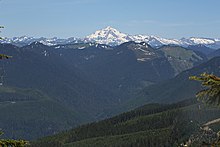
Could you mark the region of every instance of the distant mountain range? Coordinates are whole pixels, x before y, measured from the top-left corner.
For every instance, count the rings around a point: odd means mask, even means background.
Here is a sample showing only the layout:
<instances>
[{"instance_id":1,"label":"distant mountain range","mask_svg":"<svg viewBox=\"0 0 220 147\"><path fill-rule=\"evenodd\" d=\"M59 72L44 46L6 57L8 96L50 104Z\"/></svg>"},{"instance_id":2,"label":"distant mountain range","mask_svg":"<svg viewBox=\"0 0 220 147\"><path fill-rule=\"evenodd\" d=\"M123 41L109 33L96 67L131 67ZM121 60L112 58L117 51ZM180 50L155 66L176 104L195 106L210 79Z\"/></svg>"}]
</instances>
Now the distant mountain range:
<instances>
[{"instance_id":1,"label":"distant mountain range","mask_svg":"<svg viewBox=\"0 0 220 147\"><path fill-rule=\"evenodd\" d=\"M220 40L216 39L194 38L176 40L166 39L153 36L139 35L130 35L122 33L111 27L107 27L81 39L75 38L62 39L56 38L38 38L23 36L24 37L6 38L0 43L0 48L1 54L6 54L14 57L8 60L1 60L0 65L0 118L5 118L0 121L0 127L4 132L3 138L21 138L31 140L41 137L54 134L88 122L103 120L99 122L81 126L75 129L38 141L34 147L47 146L47 147L68 145L73 146L112 146L163 146L165 142L169 147L176 143L181 143L184 139L188 139L191 134L198 128L197 122L201 123L219 116L219 109L213 110L212 108L202 111L198 109L198 103L184 100L194 98L197 91L201 90L200 82L190 81L188 76L198 75L204 72L220 75L220 48ZM138 109L111 118L112 116L135 108ZM175 102L180 102L172 105L165 104ZM162 104L150 104L148 103L164 103ZM109 117L110 119L102 120Z\"/></svg>"},{"instance_id":2,"label":"distant mountain range","mask_svg":"<svg viewBox=\"0 0 220 147\"><path fill-rule=\"evenodd\" d=\"M45 45L49 45L49 46L61 44L78 43L83 43L94 42L100 44L104 44L112 46L116 46L126 42L132 41L140 43L141 42L145 42L152 46L153 47L160 47L164 45L176 45L184 47L192 46L197 45L203 45L207 47L215 49L219 49L220 47L220 39L209 38L195 37L176 39L168 39L155 36L141 35L131 35L124 33L121 32L109 26L105 28L97 31L92 34L87 36L83 38L77 38L73 37L66 39L61 39L56 37L52 38L43 38L45 37L38 38L25 36L9 38L5 38L2 40L0 40L0 43L8 43L13 44L18 46L22 46L30 44L37 41L38 42L42 43Z\"/></svg>"},{"instance_id":3,"label":"distant mountain range","mask_svg":"<svg viewBox=\"0 0 220 147\"><path fill-rule=\"evenodd\" d=\"M1 76L0 97L0 117L6 119L0 126L4 131L6 137L16 138L17 137L28 139L34 139L38 137L49 135L83 123L100 120L128 110L134 105L139 106L141 104L136 102L131 105L126 105L137 97L136 93L141 93L142 89L150 85L165 81L174 77L179 73L207 61L207 57L198 52L178 46L164 46L156 49L144 42L138 43L130 41L114 47L106 45L94 43L80 43L50 46L37 42L22 47L18 47L10 44L0 44L1 53L13 56L13 58L0 61ZM144 102L152 97L141 98L140 101ZM18 113L26 118L25 123L22 117L18 117ZM53 111L58 116L51 115ZM36 122L34 119L40 119ZM56 127L60 125L64 127ZM43 119L40 118L43 114ZM160 87L159 89L165 89Z\"/></svg>"}]
</instances>

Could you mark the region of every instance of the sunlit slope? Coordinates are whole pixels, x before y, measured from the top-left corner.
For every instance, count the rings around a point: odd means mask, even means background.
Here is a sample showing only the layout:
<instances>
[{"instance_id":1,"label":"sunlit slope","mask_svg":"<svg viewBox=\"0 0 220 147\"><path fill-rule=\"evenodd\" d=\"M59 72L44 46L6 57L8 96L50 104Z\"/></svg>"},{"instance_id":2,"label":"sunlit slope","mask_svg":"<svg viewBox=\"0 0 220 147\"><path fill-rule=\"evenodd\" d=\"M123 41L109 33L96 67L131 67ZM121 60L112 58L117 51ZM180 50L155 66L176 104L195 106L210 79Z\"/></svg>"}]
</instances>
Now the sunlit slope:
<instances>
[{"instance_id":1,"label":"sunlit slope","mask_svg":"<svg viewBox=\"0 0 220 147\"><path fill-rule=\"evenodd\" d=\"M43 138L37 141L32 143L32 146L69 146L73 147L78 146L89 146L93 147L98 146L165 146L174 146L188 139L189 136L194 132L198 130L200 125L209 120L220 117L220 110L215 108L209 108L197 103L195 100L187 100L179 103L168 105L152 104L146 105L132 111L119 115L115 117L98 122L96 122L78 127L69 131L65 132L49 137Z\"/></svg>"}]
</instances>

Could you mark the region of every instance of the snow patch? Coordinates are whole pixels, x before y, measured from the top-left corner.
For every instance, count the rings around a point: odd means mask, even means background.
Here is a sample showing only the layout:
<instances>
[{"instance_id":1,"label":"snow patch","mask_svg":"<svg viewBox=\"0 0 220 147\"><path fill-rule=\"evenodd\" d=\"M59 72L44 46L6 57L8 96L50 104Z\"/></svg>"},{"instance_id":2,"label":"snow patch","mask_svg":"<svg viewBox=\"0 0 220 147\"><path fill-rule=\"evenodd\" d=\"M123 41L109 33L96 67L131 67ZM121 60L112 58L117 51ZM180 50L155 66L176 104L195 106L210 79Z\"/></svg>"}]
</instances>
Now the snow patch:
<instances>
[{"instance_id":1,"label":"snow patch","mask_svg":"<svg viewBox=\"0 0 220 147\"><path fill-rule=\"evenodd\" d=\"M61 39L56 37L50 38L43 38L45 37L38 38L25 36L9 38L5 37L1 40L0 39L0 43L14 44L20 46L28 45L34 42L39 42L45 45L50 46L69 44L76 43L89 43L90 46L94 46L94 45L98 46L97 44L104 44L108 45L113 46L119 45L126 42L133 41L138 43L142 43L142 45L148 47L148 44L153 47L157 48L162 46L165 45L175 45L180 46L187 47L190 45L197 45L199 44L204 45L211 48L216 49L220 48L220 38L215 38L217 39L211 38L193 37L189 38L173 39L162 38L157 36L141 35L131 35L124 33L121 32L114 28L110 26L100 30L95 31L93 34L89 35L84 38L77 38L73 37L65 39ZM108 46L104 46L100 46L102 48L109 49ZM54 47L57 48L59 47Z\"/></svg>"}]
</instances>

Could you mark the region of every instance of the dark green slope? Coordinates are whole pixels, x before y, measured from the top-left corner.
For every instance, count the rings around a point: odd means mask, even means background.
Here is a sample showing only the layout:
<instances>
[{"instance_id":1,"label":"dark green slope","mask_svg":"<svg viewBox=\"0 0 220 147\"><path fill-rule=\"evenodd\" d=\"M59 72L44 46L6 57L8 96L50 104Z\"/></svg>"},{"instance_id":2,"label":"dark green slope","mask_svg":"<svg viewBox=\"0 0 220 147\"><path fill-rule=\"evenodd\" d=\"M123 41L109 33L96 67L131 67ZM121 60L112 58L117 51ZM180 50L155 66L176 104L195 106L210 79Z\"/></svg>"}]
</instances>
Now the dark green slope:
<instances>
[{"instance_id":1,"label":"dark green slope","mask_svg":"<svg viewBox=\"0 0 220 147\"><path fill-rule=\"evenodd\" d=\"M2 61L1 64L4 64L6 76L4 85L7 85L15 87L39 89L57 101L62 105L67 108L80 113L84 117L84 121L96 120L107 116L107 113L103 114L103 112L107 111L109 108L113 108L118 102L118 98L113 94L107 90L99 86L94 82L87 79L79 69L66 63L63 57L52 47L46 46L37 42L21 48L9 45L2 45L2 52L13 56L12 60Z\"/></svg>"},{"instance_id":2,"label":"dark green slope","mask_svg":"<svg viewBox=\"0 0 220 147\"><path fill-rule=\"evenodd\" d=\"M36 42L22 48L18 48L1 44L2 52L12 55L13 59L5 63L5 66L8 79L6 79L8 85L23 87L31 87L42 90L51 96L58 99L62 103L70 107L76 108L78 110L82 110L86 113L90 113L95 119L99 116L103 114L99 114L100 111L107 111L113 107L126 101L141 89L146 86L172 78L176 74L183 70L190 68L204 61L206 58L192 51L180 47L170 46L165 46L157 50L144 43L140 43L128 42L114 48L105 45L91 44L83 44L63 45L50 47ZM81 109L87 107L89 109ZM103 118L109 114L104 115Z\"/></svg>"},{"instance_id":3,"label":"dark green slope","mask_svg":"<svg viewBox=\"0 0 220 147\"><path fill-rule=\"evenodd\" d=\"M73 147L78 146L87 146L91 147L100 146L155 146L175 146L181 143L185 140L187 140L192 133L198 130L200 125L209 120L220 117L220 110L215 108L209 108L199 104L194 100L187 100L179 103L168 105L151 104L143 106L130 112L124 113L115 117L98 122L93 123L82 126L69 131L65 132L49 137L41 139L32 143L32 146L69 146Z\"/></svg>"},{"instance_id":4,"label":"dark green slope","mask_svg":"<svg viewBox=\"0 0 220 147\"><path fill-rule=\"evenodd\" d=\"M205 56L192 51L181 47L171 46L165 46L159 49L155 49L145 43L127 42L113 48L105 45L95 44L81 44L65 45L55 46L56 51L62 56L66 63L70 67L76 67L92 82L94 82L104 88L109 90L114 93L120 98L116 99L121 102L128 99L132 95L137 92L144 87L154 83L160 82L174 77L178 73L182 71L190 68L206 60ZM84 48L80 50L79 48Z\"/></svg>"},{"instance_id":5,"label":"dark green slope","mask_svg":"<svg viewBox=\"0 0 220 147\"><path fill-rule=\"evenodd\" d=\"M186 99L195 97L195 94L203 87L201 87L199 82L189 80L189 76L198 75L199 75L204 72L216 74L214 75L220 75L220 57L216 57L189 70L187 70L181 73L174 78L161 83L146 87L137 97L126 104L128 106L136 107L141 105L144 103L150 103L154 102L163 103L171 103L179 101Z\"/></svg>"},{"instance_id":6,"label":"dark green slope","mask_svg":"<svg viewBox=\"0 0 220 147\"><path fill-rule=\"evenodd\" d=\"M13 58L9 60L1 60L0 64L5 70L3 86L37 89L48 95L52 101L58 103L63 109L67 109L75 113L80 114L80 118L74 121L87 122L95 121L112 116L119 112L123 112L134 105L138 106L142 105L144 101L140 98L140 104L136 99L134 103L125 103L127 104L125 108L123 104L144 87L148 85L172 78L175 74L175 68L168 59L171 55L175 59L177 58L181 63L185 60L192 65L201 62L200 57L193 52L187 54L182 57L178 54L170 52L165 56L164 50L156 50L144 43L140 43L128 42L114 48L105 45L95 44L83 44L81 43L77 44L61 45L49 47L37 42L20 48L9 44L0 45L1 53L7 54L13 56ZM181 48L179 48L177 53L188 52ZM36 109L35 105L30 105L30 108ZM10 96L6 96L5 99L10 99ZM46 105L50 106L49 100ZM69 127L63 127L63 129L67 129ZM195 61L192 55L195 55ZM53 121L55 125L57 120ZM182 64L177 68L181 68ZM44 134L48 134L46 130ZM44 135L43 133L38 136ZM184 64L184 69L186 68Z\"/></svg>"},{"instance_id":7,"label":"dark green slope","mask_svg":"<svg viewBox=\"0 0 220 147\"><path fill-rule=\"evenodd\" d=\"M69 67L63 60L58 53L55 52L54 48L49 47L39 43L35 43L21 48L11 45L6 44L4 45L0 45L1 53L7 54L13 56L13 58L9 60L1 60L0 66L4 68L4 80L2 88L7 87L20 87L17 89L34 89L42 92L44 96L51 97L48 99L38 101L38 98L34 92L26 94L27 90L23 92L23 95L19 95L19 92L11 93L1 93L0 98L5 101L9 101L13 98L22 99L21 103L19 102L13 103L1 110L2 117L6 117L7 119L1 119L0 124L0 128L4 129L7 137L14 138L36 139L36 138L56 133L73 127L79 124L100 119L112 114L108 109L114 109L115 105L114 95L93 83L88 81L78 69L74 67ZM31 99L36 98L36 101L25 101L30 97ZM19 118L18 113L22 116L19 120L15 120L15 118Z\"/></svg>"},{"instance_id":8,"label":"dark green slope","mask_svg":"<svg viewBox=\"0 0 220 147\"><path fill-rule=\"evenodd\" d=\"M173 71L170 65L165 58L161 58L153 57L152 60L146 61L147 62L138 61L139 58L147 58L143 56L145 52L151 52L155 51L151 47L147 48L143 45L132 42L128 42L114 48L103 45L97 45L97 44L89 46L85 45L83 50L76 49L76 45L65 45L55 50L61 54L62 54L62 57L69 66L70 67L76 67L82 71L84 75L88 77L89 80L114 93L120 98L116 99L121 101L126 100L129 95L139 90L143 87L150 84L170 78L173 76ZM81 47L82 47L82 44L77 44Z\"/></svg>"},{"instance_id":9,"label":"dark green slope","mask_svg":"<svg viewBox=\"0 0 220 147\"><path fill-rule=\"evenodd\" d=\"M80 147L84 146L89 147L107 147L109 146L120 147L137 146L135 147L142 146L149 146L147 147L154 146L169 146L170 144L168 141L170 132L169 128L165 128L165 129L154 130L144 131L140 131L136 133L127 134L111 136L99 137L88 139L83 140L72 143L68 143L62 146L67 147ZM158 139L158 141L154 141L157 139Z\"/></svg>"},{"instance_id":10,"label":"dark green slope","mask_svg":"<svg viewBox=\"0 0 220 147\"><path fill-rule=\"evenodd\" d=\"M56 133L66 129L71 128L79 124L80 116L77 112L71 111L67 108L64 107L55 101L38 90L29 89L25 89L6 87L0 87L0 127L5 133L3 137L8 138L6 137L17 139L35 139L41 136L44 136Z\"/></svg>"},{"instance_id":11,"label":"dark green slope","mask_svg":"<svg viewBox=\"0 0 220 147\"><path fill-rule=\"evenodd\" d=\"M0 60L1 67L4 67L4 80L3 87L8 86L37 89L48 95L52 99L43 101L25 101L20 104L17 102L13 105L10 105L2 110L2 115L8 115L7 119L0 121L0 128L7 131L4 135L11 138L16 138L35 139L44 136L53 134L73 127L79 124L104 118L112 114L110 110L114 109L117 100L118 103L118 98L112 94L108 90L104 90L102 87L96 86L95 82L88 82L79 69L66 63L60 55L55 49L39 43L33 43L33 44L20 48L9 44L1 45L0 44L1 52L13 56L13 58L9 60ZM20 95L17 92L12 94L1 94L0 98L7 102L13 97L24 99L23 97L37 97L33 95L26 96ZM20 120L13 120L15 116L19 119L18 113L22 116ZM23 111L24 109L28 111Z\"/></svg>"}]
</instances>

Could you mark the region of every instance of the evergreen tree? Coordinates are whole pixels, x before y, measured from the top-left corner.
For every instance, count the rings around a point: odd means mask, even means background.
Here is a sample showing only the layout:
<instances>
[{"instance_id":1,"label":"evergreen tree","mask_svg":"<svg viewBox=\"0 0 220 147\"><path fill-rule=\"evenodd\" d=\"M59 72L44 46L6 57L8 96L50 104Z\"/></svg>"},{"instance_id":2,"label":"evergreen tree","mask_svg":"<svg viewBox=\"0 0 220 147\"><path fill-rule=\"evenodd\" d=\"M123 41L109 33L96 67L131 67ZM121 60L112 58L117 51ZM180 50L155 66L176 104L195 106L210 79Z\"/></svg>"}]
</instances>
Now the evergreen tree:
<instances>
[{"instance_id":1,"label":"evergreen tree","mask_svg":"<svg viewBox=\"0 0 220 147\"><path fill-rule=\"evenodd\" d=\"M220 78L212 74L211 74L204 73L199 76L200 77L196 76L191 76L190 79L193 80L201 81L202 82L202 86L206 87L206 89L204 89L198 92L196 95L198 98L198 99L207 104L216 105L220 106ZM220 122L220 118L213 120L208 122L204 124L203 125L204 128L210 128L208 127L214 124L219 124ZM220 140L219 135L216 135L219 137L214 142L210 144L208 142L208 145L215 146L220 146ZM217 134L220 134L220 130L219 132Z\"/></svg>"},{"instance_id":2,"label":"evergreen tree","mask_svg":"<svg viewBox=\"0 0 220 147\"><path fill-rule=\"evenodd\" d=\"M220 78L212 74L202 73L199 77L195 76L191 76L190 79L193 80L201 81L202 82L202 86L206 87L206 88L200 91L196 94L196 97L203 102L207 104L218 105L220 105Z\"/></svg>"}]
</instances>

